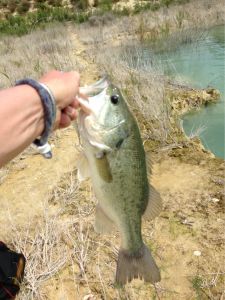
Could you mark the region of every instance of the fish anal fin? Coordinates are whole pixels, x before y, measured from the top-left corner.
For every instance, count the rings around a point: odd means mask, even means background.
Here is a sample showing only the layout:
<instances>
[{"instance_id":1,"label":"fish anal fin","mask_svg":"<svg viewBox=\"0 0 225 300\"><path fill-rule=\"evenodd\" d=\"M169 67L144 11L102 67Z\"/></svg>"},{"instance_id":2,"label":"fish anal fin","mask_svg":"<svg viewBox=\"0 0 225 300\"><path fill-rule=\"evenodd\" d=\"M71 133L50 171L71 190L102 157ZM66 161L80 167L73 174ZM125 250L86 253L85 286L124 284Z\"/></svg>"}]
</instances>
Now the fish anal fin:
<instances>
[{"instance_id":1,"label":"fish anal fin","mask_svg":"<svg viewBox=\"0 0 225 300\"><path fill-rule=\"evenodd\" d=\"M158 216L162 209L162 200L160 195L153 186L149 185L149 197L147 206L143 216L144 216L144 218L148 220L152 220L156 217Z\"/></svg>"},{"instance_id":2,"label":"fish anal fin","mask_svg":"<svg viewBox=\"0 0 225 300\"><path fill-rule=\"evenodd\" d=\"M135 278L145 279L143 281L154 283L159 282L161 278L160 276L160 272L148 248L144 245L139 249L137 253L129 254L127 250L120 249L118 258L116 274L116 284L123 285Z\"/></svg>"},{"instance_id":3,"label":"fish anal fin","mask_svg":"<svg viewBox=\"0 0 225 300\"><path fill-rule=\"evenodd\" d=\"M112 220L107 216L99 204L97 204L96 209L95 221L94 228L97 233L102 234L106 234L112 232L114 228L114 224Z\"/></svg>"},{"instance_id":4,"label":"fish anal fin","mask_svg":"<svg viewBox=\"0 0 225 300\"><path fill-rule=\"evenodd\" d=\"M90 177L90 173L89 164L86 156L82 151L79 156L77 160L78 161L77 165L78 173L77 171L77 176L79 181L83 181L89 178Z\"/></svg>"},{"instance_id":5,"label":"fish anal fin","mask_svg":"<svg viewBox=\"0 0 225 300\"><path fill-rule=\"evenodd\" d=\"M146 164L148 177L150 180L150 178L152 174L152 166L153 164L150 156L147 152L145 158L146 156Z\"/></svg>"}]
</instances>

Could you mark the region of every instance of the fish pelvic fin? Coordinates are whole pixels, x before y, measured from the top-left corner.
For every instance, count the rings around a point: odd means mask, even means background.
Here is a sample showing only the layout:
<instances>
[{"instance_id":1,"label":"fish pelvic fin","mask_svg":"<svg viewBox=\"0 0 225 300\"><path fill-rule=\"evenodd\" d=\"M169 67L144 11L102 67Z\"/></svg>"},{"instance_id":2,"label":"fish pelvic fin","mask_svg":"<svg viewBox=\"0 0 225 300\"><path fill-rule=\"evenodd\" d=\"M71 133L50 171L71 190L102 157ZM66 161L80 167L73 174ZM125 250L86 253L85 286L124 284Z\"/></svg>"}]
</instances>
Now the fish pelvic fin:
<instances>
[{"instance_id":1,"label":"fish pelvic fin","mask_svg":"<svg viewBox=\"0 0 225 300\"><path fill-rule=\"evenodd\" d=\"M153 186L149 185L149 197L147 206L143 216L144 216L144 218L148 220L152 220L159 215L162 209L162 201L161 197L159 193Z\"/></svg>"},{"instance_id":2,"label":"fish pelvic fin","mask_svg":"<svg viewBox=\"0 0 225 300\"><path fill-rule=\"evenodd\" d=\"M105 234L109 233L114 230L114 224L112 220L107 216L99 204L97 204L96 209L95 221L94 226L95 231L100 234Z\"/></svg>"},{"instance_id":3,"label":"fish pelvic fin","mask_svg":"<svg viewBox=\"0 0 225 300\"><path fill-rule=\"evenodd\" d=\"M131 254L126 250L120 249L118 258L116 274L116 284L123 285L135 278L144 279L145 282L155 283L161 280L160 272L148 248L144 245L136 252L138 253Z\"/></svg>"},{"instance_id":4,"label":"fish pelvic fin","mask_svg":"<svg viewBox=\"0 0 225 300\"><path fill-rule=\"evenodd\" d=\"M78 180L81 182L89 178L90 177L90 173L89 164L86 156L82 151L79 155L78 159L77 168L78 169L77 176Z\"/></svg>"}]
</instances>

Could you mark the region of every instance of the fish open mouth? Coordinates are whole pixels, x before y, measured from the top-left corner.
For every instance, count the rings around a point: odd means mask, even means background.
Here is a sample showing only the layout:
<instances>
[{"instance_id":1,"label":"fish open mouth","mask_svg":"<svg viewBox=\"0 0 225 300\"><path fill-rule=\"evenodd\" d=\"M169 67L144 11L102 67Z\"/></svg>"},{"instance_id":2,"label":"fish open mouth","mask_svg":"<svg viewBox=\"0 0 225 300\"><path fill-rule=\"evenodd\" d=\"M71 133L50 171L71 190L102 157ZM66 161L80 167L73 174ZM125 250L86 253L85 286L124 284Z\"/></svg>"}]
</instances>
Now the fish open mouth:
<instances>
[{"instance_id":1,"label":"fish open mouth","mask_svg":"<svg viewBox=\"0 0 225 300\"><path fill-rule=\"evenodd\" d=\"M90 104L89 98L93 98L91 99L97 98L99 97L101 93L107 89L109 85L109 83L106 76L103 78L91 85L80 87L78 96L77 97L78 100L80 104L82 110L87 114L94 114L94 111Z\"/></svg>"},{"instance_id":2,"label":"fish open mouth","mask_svg":"<svg viewBox=\"0 0 225 300\"><path fill-rule=\"evenodd\" d=\"M113 134L113 132L125 122L125 120L121 120L115 125L110 127L101 122L100 118L101 112L106 102L109 97L107 94L107 90L110 84L105 77L92 85L81 87L77 98L80 104L81 108L79 112L78 123L78 127L80 132L91 145L105 151L111 151L112 149L108 146L104 144L102 137L106 135Z\"/></svg>"},{"instance_id":3,"label":"fish open mouth","mask_svg":"<svg viewBox=\"0 0 225 300\"><path fill-rule=\"evenodd\" d=\"M85 114L90 115L92 112L93 114L93 111L90 106L88 97L84 94L79 93L77 97L78 100L81 107L81 108Z\"/></svg>"},{"instance_id":4,"label":"fish open mouth","mask_svg":"<svg viewBox=\"0 0 225 300\"><path fill-rule=\"evenodd\" d=\"M80 132L91 145L96 147L105 151L110 151L111 148L104 144L101 140L101 131L98 127L98 110L102 106L100 105L98 109L99 98L105 96L107 88L108 88L109 84L105 77L94 84L89 86L81 87L77 98L80 104L81 108L79 112L78 123L78 127ZM95 127L94 123L97 125Z\"/></svg>"},{"instance_id":5,"label":"fish open mouth","mask_svg":"<svg viewBox=\"0 0 225 300\"><path fill-rule=\"evenodd\" d=\"M91 145L98 148L99 149L107 152L112 150L111 148L103 143L101 139L101 132L99 132L96 130L91 130L91 133L90 130L91 126L87 124L88 122L87 123L88 118L91 118L83 111L79 113L78 126L81 136L85 137L85 138L89 143Z\"/></svg>"}]
</instances>

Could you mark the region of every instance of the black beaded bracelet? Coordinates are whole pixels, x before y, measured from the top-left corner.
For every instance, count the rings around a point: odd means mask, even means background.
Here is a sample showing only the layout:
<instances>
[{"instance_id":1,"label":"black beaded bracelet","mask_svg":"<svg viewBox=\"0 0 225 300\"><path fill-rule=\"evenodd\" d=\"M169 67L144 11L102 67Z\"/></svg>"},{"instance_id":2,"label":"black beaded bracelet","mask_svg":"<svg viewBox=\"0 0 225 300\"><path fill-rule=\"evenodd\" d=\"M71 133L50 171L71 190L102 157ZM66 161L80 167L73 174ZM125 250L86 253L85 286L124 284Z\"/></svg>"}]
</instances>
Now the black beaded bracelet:
<instances>
[{"instance_id":1,"label":"black beaded bracelet","mask_svg":"<svg viewBox=\"0 0 225 300\"><path fill-rule=\"evenodd\" d=\"M16 81L16 86L25 84L30 86L34 88L36 90L40 97L43 106L44 112L44 119L45 125L44 130L40 138L35 139L33 143L38 147L42 146L46 144L53 127L54 121L55 123L56 113L56 106L54 97L50 90L47 86L32 79L21 79L23 80Z\"/></svg>"}]
</instances>

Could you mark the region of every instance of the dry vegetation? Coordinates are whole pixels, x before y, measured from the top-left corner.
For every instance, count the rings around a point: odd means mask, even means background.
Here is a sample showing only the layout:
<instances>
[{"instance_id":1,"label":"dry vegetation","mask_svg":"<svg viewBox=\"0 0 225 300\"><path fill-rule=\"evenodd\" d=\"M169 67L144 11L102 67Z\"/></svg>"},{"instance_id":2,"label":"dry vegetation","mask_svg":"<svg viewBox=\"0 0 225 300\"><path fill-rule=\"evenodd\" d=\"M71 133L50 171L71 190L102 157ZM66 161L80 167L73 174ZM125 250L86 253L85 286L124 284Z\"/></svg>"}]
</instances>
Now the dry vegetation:
<instances>
[{"instance_id":1,"label":"dry vegetation","mask_svg":"<svg viewBox=\"0 0 225 300\"><path fill-rule=\"evenodd\" d=\"M164 38L174 32L176 28L180 29L180 42L186 42L201 37L202 31L185 31L195 19L197 28L207 19L208 24L213 24L217 14L219 24L222 19L221 1L217 1L213 10L208 1L204 1L193 6L188 4L182 9L173 8L154 13L150 12L131 18L100 17L81 27L55 25L20 38L5 37L0 39L0 76L1 88L12 85L17 79L24 77L38 78L42 73L53 68L62 70L77 69L83 74L82 80L91 81L102 72L107 72L120 87L139 121L146 148L154 150L155 170L154 184L160 191L164 200L164 209L160 217L154 223L144 222L144 237L161 267L163 282L154 286L136 280L122 289L116 289L113 285L115 266L119 241L117 232L102 238L94 232L93 226L95 202L89 183L78 184L73 156L70 161L74 170L64 174L59 167L60 180L56 181L52 166L38 161L36 168L42 168L50 174L47 182L46 176L28 178L28 172L35 163L34 150L28 149L5 168L1 170L0 179L2 186L16 174L21 174L21 182L13 182L21 192L15 194L19 203L33 195L26 195L25 187L36 187L35 193L41 192L48 185L50 186L43 199L38 199L43 204L41 209L33 204L37 212L33 219L26 220L27 211L17 217L17 211L10 211L3 214L7 224L7 236L2 235L11 246L25 254L27 262L25 279L18 299L81 299L85 300L104 299L214 299L224 299L224 244L224 164L219 160L211 159L194 143L187 141L182 132L177 126L176 119L171 119L171 105L168 101L167 92L167 81L164 77L162 66L157 62L152 53L152 60L147 60L139 42L151 38L154 42L160 35ZM64 151L61 157L74 155L75 141L64 148L60 143L61 139L75 139L73 130L70 128L53 136L52 142ZM196 250L200 250L202 255L197 257L192 254ZM3 199L7 199L7 193L3 194L0 186L0 194ZM174 46L174 34L168 40ZM205 7L204 14L198 12ZM61 165L66 162L62 158ZM164 48L162 39L160 45Z\"/></svg>"},{"instance_id":2,"label":"dry vegetation","mask_svg":"<svg viewBox=\"0 0 225 300\"><path fill-rule=\"evenodd\" d=\"M73 44L71 39L67 38L67 29L65 26L58 24L59 25L50 26L44 30L38 30L29 35L20 38L10 37L2 37L0 41L0 68L1 88L14 85L15 81L21 78L29 77L38 79L44 72L52 69L67 70L76 69L82 71L82 67L76 59L75 53L76 49Z\"/></svg>"}]
</instances>

